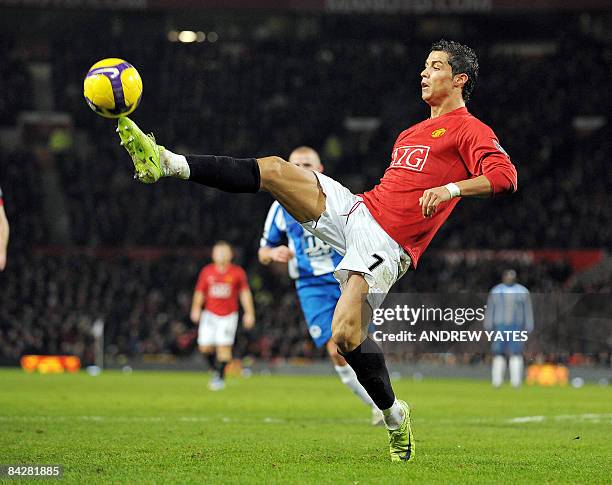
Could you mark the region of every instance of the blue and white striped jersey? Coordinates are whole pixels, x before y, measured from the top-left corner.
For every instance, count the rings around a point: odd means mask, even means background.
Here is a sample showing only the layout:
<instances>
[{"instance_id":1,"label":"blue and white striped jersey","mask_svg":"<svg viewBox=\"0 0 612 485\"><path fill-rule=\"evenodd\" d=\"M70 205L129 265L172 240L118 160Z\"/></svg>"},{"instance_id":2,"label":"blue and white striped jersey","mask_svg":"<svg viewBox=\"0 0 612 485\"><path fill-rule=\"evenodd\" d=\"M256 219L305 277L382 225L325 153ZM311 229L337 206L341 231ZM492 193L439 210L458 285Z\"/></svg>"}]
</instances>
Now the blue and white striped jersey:
<instances>
[{"instance_id":1,"label":"blue and white striped jersey","mask_svg":"<svg viewBox=\"0 0 612 485\"><path fill-rule=\"evenodd\" d=\"M294 254L288 265L289 275L299 283L316 276L319 283L321 279L336 282L332 273L343 257L326 243L304 230L301 225L275 200L269 211L265 223L263 235L260 243L260 247L275 247L282 244L284 237L287 236L288 246Z\"/></svg>"},{"instance_id":2,"label":"blue and white striped jersey","mask_svg":"<svg viewBox=\"0 0 612 485\"><path fill-rule=\"evenodd\" d=\"M505 326L511 326L520 328L529 332L533 331L533 313L530 294L527 288L517 283L510 285L501 283L492 288L489 294L485 316L484 326L488 329Z\"/></svg>"}]
</instances>

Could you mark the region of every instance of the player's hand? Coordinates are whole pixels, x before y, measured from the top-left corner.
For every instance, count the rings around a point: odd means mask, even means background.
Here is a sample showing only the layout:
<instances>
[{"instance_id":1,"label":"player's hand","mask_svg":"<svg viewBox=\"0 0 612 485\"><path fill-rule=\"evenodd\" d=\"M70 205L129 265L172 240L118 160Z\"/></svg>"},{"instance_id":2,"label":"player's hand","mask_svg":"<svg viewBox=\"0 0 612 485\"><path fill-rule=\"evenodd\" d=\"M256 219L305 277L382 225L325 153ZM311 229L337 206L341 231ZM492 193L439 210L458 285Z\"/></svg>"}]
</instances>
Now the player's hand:
<instances>
[{"instance_id":1,"label":"player's hand","mask_svg":"<svg viewBox=\"0 0 612 485\"><path fill-rule=\"evenodd\" d=\"M2 271L5 269L6 265L6 253L0 250L0 271Z\"/></svg>"},{"instance_id":2,"label":"player's hand","mask_svg":"<svg viewBox=\"0 0 612 485\"><path fill-rule=\"evenodd\" d=\"M248 330L253 328L255 323L255 315L250 313L245 313L243 316L243 327Z\"/></svg>"},{"instance_id":3,"label":"player's hand","mask_svg":"<svg viewBox=\"0 0 612 485\"><path fill-rule=\"evenodd\" d=\"M190 314L190 318L193 324L199 324L200 319L201 315L201 311L195 310L196 309L192 310Z\"/></svg>"},{"instance_id":4,"label":"player's hand","mask_svg":"<svg viewBox=\"0 0 612 485\"><path fill-rule=\"evenodd\" d=\"M294 254L287 246L282 245L272 249L270 252L270 256L273 261L282 263L286 263L293 258Z\"/></svg>"},{"instance_id":5,"label":"player's hand","mask_svg":"<svg viewBox=\"0 0 612 485\"><path fill-rule=\"evenodd\" d=\"M440 203L447 201L451 199L450 191L445 186L425 190L422 197L419 198L419 204L422 208L422 213L424 217L431 217L436 211Z\"/></svg>"}]
</instances>

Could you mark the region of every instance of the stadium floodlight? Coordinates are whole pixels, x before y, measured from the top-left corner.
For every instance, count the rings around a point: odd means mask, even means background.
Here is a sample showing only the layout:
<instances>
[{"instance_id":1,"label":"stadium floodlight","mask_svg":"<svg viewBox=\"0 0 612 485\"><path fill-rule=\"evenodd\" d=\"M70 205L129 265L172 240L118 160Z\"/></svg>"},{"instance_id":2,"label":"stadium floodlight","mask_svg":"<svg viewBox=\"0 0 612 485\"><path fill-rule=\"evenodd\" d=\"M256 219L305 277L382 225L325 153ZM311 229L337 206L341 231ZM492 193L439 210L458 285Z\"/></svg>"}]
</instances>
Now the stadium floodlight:
<instances>
[{"instance_id":1,"label":"stadium floodlight","mask_svg":"<svg viewBox=\"0 0 612 485\"><path fill-rule=\"evenodd\" d=\"M178 35L178 40L181 42L185 43L189 43L193 42L197 40L197 36L196 32L188 30L184 30L186 31L181 31Z\"/></svg>"}]
</instances>

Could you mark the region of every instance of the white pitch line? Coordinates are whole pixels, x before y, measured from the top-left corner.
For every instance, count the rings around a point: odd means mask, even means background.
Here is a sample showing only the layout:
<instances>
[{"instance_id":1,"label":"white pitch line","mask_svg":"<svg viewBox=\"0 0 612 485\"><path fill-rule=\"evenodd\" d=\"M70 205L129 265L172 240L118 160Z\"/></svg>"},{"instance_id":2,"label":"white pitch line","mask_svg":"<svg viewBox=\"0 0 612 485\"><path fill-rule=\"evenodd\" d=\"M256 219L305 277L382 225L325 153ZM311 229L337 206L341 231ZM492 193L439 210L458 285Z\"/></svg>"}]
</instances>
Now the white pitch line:
<instances>
[{"instance_id":1,"label":"white pitch line","mask_svg":"<svg viewBox=\"0 0 612 485\"><path fill-rule=\"evenodd\" d=\"M268 424L278 424L287 422L281 419L267 417L260 419L237 419L226 417L194 416L163 417L147 416L93 416L88 415L72 416L0 416L0 421L10 422L11 421L22 421L26 422L33 421L81 421L104 422L169 422L175 421L188 422L204 422L219 421L225 423L249 423L262 422Z\"/></svg>"},{"instance_id":2,"label":"white pitch line","mask_svg":"<svg viewBox=\"0 0 612 485\"><path fill-rule=\"evenodd\" d=\"M110 416L88 415L62 416L50 416L36 415L32 416L0 415L0 422L38 422L83 421L99 423L132 422L158 423L165 422L177 422L193 423L216 422L238 424L249 423L286 424L293 421L280 418L269 417L249 419L241 418L237 419L224 416ZM420 423L442 424L446 423L451 424L464 423L484 425L502 422L513 424L540 423L547 421L575 421L591 423L612 423L612 413L585 413L581 414L569 414L545 416L544 415L524 416L509 418L470 418L462 420L452 419L417 418ZM364 424L368 419L330 419L329 422L347 424ZM328 421L324 416L312 422Z\"/></svg>"},{"instance_id":3,"label":"white pitch line","mask_svg":"<svg viewBox=\"0 0 612 485\"><path fill-rule=\"evenodd\" d=\"M539 423L549 419L557 421L579 421L597 423L604 421L605 422L612 422L612 414L608 413L601 414L593 413L587 413L585 414L569 414L550 416L531 416L517 417L506 420L508 423L517 424L538 422Z\"/></svg>"},{"instance_id":4,"label":"white pitch line","mask_svg":"<svg viewBox=\"0 0 612 485\"><path fill-rule=\"evenodd\" d=\"M513 423L524 423L537 422L541 422L545 420L545 416L527 416L523 417L518 417L509 419L508 422Z\"/></svg>"},{"instance_id":5,"label":"white pitch line","mask_svg":"<svg viewBox=\"0 0 612 485\"><path fill-rule=\"evenodd\" d=\"M267 417L263 419L264 424L265 423L272 423L270 424L279 423L284 423L285 421L281 419L275 418Z\"/></svg>"}]
</instances>

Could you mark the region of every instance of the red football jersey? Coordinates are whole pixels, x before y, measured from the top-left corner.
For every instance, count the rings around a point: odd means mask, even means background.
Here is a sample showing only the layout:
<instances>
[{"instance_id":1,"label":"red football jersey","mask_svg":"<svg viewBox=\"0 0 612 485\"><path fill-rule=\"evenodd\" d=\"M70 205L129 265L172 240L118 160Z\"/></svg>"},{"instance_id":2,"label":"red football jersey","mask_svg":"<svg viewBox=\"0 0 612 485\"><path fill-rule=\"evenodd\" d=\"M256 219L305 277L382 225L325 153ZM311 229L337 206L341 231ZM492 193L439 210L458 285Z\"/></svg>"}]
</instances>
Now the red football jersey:
<instances>
[{"instance_id":1,"label":"red football jersey","mask_svg":"<svg viewBox=\"0 0 612 485\"><path fill-rule=\"evenodd\" d=\"M246 273L241 267L231 264L222 273L215 264L210 264L202 268L199 275L196 286L196 291L201 291L205 297L204 308L209 311L217 315L222 316L230 314L238 311L239 292L249 288Z\"/></svg>"},{"instance_id":2,"label":"red football jersey","mask_svg":"<svg viewBox=\"0 0 612 485\"><path fill-rule=\"evenodd\" d=\"M396 140L391 157L391 162L379 184L369 191L362 194L365 203L374 218L387 233L408 252L414 267L437 231L449 216L460 199L455 198L441 204L431 218L423 217L419 199L425 190L482 175L486 176L492 186L494 195L509 191L515 191L517 187L517 177L516 170L491 128L473 116L463 106L436 118L430 118L403 131Z\"/></svg>"}]
</instances>

